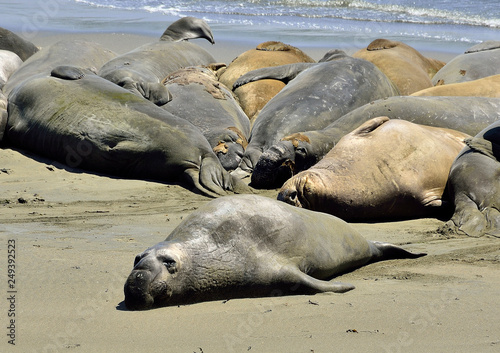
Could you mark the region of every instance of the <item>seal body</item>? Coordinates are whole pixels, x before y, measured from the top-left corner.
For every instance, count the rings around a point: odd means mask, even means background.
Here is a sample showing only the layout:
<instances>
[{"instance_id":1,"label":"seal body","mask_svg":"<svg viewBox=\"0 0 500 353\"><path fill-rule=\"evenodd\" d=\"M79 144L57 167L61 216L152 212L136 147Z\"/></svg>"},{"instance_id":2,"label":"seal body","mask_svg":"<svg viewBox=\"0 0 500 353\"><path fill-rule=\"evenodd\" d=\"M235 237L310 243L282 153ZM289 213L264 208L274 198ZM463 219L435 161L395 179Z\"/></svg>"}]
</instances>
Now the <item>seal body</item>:
<instances>
[{"instance_id":1,"label":"seal body","mask_svg":"<svg viewBox=\"0 0 500 353\"><path fill-rule=\"evenodd\" d=\"M417 91L434 86L430 80L446 63L435 59L425 57L413 48L401 42L384 39L377 39L371 43L365 48L354 53L353 57L361 58L369 61L375 64L398 88L402 95L408 95Z\"/></svg>"},{"instance_id":2,"label":"seal body","mask_svg":"<svg viewBox=\"0 0 500 353\"><path fill-rule=\"evenodd\" d=\"M66 65L95 70L99 69L105 63L116 56L116 54L97 43L79 40L63 40L39 51L27 60L12 74L3 90L7 96L16 86L36 75L48 76L53 69L59 66Z\"/></svg>"},{"instance_id":3,"label":"seal body","mask_svg":"<svg viewBox=\"0 0 500 353\"><path fill-rule=\"evenodd\" d=\"M21 66L23 62L19 56L12 51L4 50L0 50L0 91L7 81L10 76Z\"/></svg>"},{"instance_id":4,"label":"seal body","mask_svg":"<svg viewBox=\"0 0 500 353\"><path fill-rule=\"evenodd\" d=\"M190 215L163 241L136 256L134 267L127 280L124 289L126 306L132 310L211 300L310 292L344 292L354 288L351 284L328 281L336 275L351 270L373 261L391 258L418 257L424 254L413 254L393 245L368 241L346 223L335 217L298 208L262 196L252 195L236 195L217 198Z\"/></svg>"},{"instance_id":5,"label":"seal body","mask_svg":"<svg viewBox=\"0 0 500 353\"><path fill-rule=\"evenodd\" d=\"M223 168L205 138L197 128L185 120L174 116L150 102L92 73L73 67L59 67L53 70L51 77L36 77L18 86L9 96L9 115L5 138L9 143L74 167L121 176L166 181L185 181L196 187L200 191L208 195L224 194L231 186L231 178Z\"/></svg>"},{"instance_id":6,"label":"seal body","mask_svg":"<svg viewBox=\"0 0 500 353\"><path fill-rule=\"evenodd\" d=\"M257 70L241 77L235 85L261 78L276 77L284 79L291 79L284 89L269 101L262 110L253 126L249 142L241 163L240 168L248 172L252 172L262 153L282 138L295 132L321 129L350 111L373 100L395 95L397 90L389 79L371 63L362 59L353 58L340 51L333 51L326 54L324 61L313 64L305 63L293 64ZM266 187L267 183L262 183L257 174L252 176L252 187Z\"/></svg>"},{"instance_id":7,"label":"seal body","mask_svg":"<svg viewBox=\"0 0 500 353\"><path fill-rule=\"evenodd\" d=\"M432 87L413 93L412 96L468 96L481 97L500 98L500 74L489 76L475 80L456 83L445 84Z\"/></svg>"},{"instance_id":8,"label":"seal body","mask_svg":"<svg viewBox=\"0 0 500 353\"><path fill-rule=\"evenodd\" d=\"M260 44L254 49L249 50L241 54L231 62L218 78L221 82L231 89L237 79L248 72L261 68L277 66L302 62L307 62L311 63L316 62L311 58L299 49L290 45L276 41L268 41ZM235 89L234 92L242 108L252 123L256 120L262 107L286 85L282 81L273 79L265 79L246 84Z\"/></svg>"},{"instance_id":9,"label":"seal body","mask_svg":"<svg viewBox=\"0 0 500 353\"><path fill-rule=\"evenodd\" d=\"M186 40L198 38L205 38L213 44L214 40L212 33L207 23L203 20L192 17L184 17L171 24L165 31L158 42L148 43L111 60L101 67L98 74L102 77L120 86L142 83L159 83L172 72L187 66L207 65L216 61L211 54L201 47ZM142 95L141 90L132 90L135 94Z\"/></svg>"},{"instance_id":10,"label":"seal body","mask_svg":"<svg viewBox=\"0 0 500 353\"><path fill-rule=\"evenodd\" d=\"M443 194L452 162L466 143L462 141L470 135L453 130L423 126L400 120L391 120L386 117L378 117L370 120L342 138L334 148L319 162L307 170L301 172L289 179L281 188L278 199L299 207L332 214L347 221L373 221L406 219L443 214Z\"/></svg>"},{"instance_id":11,"label":"seal body","mask_svg":"<svg viewBox=\"0 0 500 353\"><path fill-rule=\"evenodd\" d=\"M16 34L4 28L0 27L0 49L7 50L11 51L15 53L24 61L34 54L40 50L32 43L22 38Z\"/></svg>"},{"instance_id":12,"label":"seal body","mask_svg":"<svg viewBox=\"0 0 500 353\"><path fill-rule=\"evenodd\" d=\"M433 86L438 85L457 83L471 81L486 77L500 74L500 41L487 41L470 48L463 54L457 56L451 60L443 67L436 74L432 79Z\"/></svg>"},{"instance_id":13,"label":"seal body","mask_svg":"<svg viewBox=\"0 0 500 353\"><path fill-rule=\"evenodd\" d=\"M178 70L170 74L163 83L172 96L172 100L161 107L177 116L187 120L199 128L206 138L226 170L235 170L240 162L245 149L250 132L250 123L247 117L232 95L231 91L217 80L214 71L208 68L198 67L191 67Z\"/></svg>"},{"instance_id":14,"label":"seal body","mask_svg":"<svg viewBox=\"0 0 500 353\"><path fill-rule=\"evenodd\" d=\"M474 137L466 140L467 147L465 147L453 163L448 180L448 194L455 206L454 213L447 225L459 232L475 237L486 235L500 237L500 121L497 121L480 132Z\"/></svg>"},{"instance_id":15,"label":"seal body","mask_svg":"<svg viewBox=\"0 0 500 353\"><path fill-rule=\"evenodd\" d=\"M285 137L262 154L252 174L258 175L269 188L275 185L281 186L287 179L303 170L310 168L326 155L342 137L355 129L365 122L375 117L386 116L392 119L400 119L419 124L447 128L463 132L473 136L486 127L500 118L500 99L496 98L470 97L427 97L398 96L377 100L353 110L321 130L298 132Z\"/></svg>"}]
</instances>

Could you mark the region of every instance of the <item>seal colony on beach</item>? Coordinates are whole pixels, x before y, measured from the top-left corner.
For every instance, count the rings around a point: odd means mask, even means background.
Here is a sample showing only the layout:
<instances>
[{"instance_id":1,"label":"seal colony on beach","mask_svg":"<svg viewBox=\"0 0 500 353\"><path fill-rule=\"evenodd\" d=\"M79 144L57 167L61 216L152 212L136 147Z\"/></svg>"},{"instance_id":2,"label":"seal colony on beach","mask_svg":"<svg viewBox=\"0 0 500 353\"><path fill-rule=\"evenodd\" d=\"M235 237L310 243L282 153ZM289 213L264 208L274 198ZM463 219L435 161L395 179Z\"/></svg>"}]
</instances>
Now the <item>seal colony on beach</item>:
<instances>
[{"instance_id":1,"label":"seal colony on beach","mask_svg":"<svg viewBox=\"0 0 500 353\"><path fill-rule=\"evenodd\" d=\"M124 286L125 305L132 310L221 299L300 293L334 292L342 293L355 288L350 284L334 282L332 278L378 260L422 257L391 244L367 240L346 222L375 222L426 217L439 218L450 231L471 236L499 236L500 216L498 175L500 100L496 87L500 74L489 66L498 66L498 42L487 42L473 47L449 63L429 58L404 43L380 38L352 55L337 48L330 49L317 63L298 48L276 41L264 42L226 65L204 48L188 40L203 39L214 45L213 31L203 19L185 17L169 25L158 41L147 43L120 55L92 41L62 41L40 49L5 29L0 35L0 138L5 146L30 152L68 166L72 170L181 185L215 200L192 212L165 240L139 254ZM276 200L258 195L232 195L239 193L256 193L255 189L280 189Z\"/></svg>"}]
</instances>

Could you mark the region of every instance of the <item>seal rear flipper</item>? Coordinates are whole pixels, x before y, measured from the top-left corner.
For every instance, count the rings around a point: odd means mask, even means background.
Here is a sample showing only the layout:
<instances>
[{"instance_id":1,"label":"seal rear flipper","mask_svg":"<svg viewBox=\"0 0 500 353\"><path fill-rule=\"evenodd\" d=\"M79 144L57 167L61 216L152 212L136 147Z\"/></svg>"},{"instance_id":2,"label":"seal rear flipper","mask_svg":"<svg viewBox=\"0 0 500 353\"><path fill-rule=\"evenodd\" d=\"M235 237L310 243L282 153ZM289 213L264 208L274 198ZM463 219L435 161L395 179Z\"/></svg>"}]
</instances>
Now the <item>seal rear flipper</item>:
<instances>
[{"instance_id":1,"label":"seal rear flipper","mask_svg":"<svg viewBox=\"0 0 500 353\"><path fill-rule=\"evenodd\" d=\"M373 256L371 262L394 259L416 258L428 255L425 253L412 253L398 246L389 243L383 242L373 241L369 241L370 247L372 251Z\"/></svg>"},{"instance_id":2,"label":"seal rear flipper","mask_svg":"<svg viewBox=\"0 0 500 353\"><path fill-rule=\"evenodd\" d=\"M453 229L457 232L462 232L471 237L480 237L484 235L489 235L497 237L500 237L500 211L494 208L488 207L483 210L479 210L475 202L469 199L467 202L461 205L457 205L457 209L451 220L446 223L447 226Z\"/></svg>"},{"instance_id":3,"label":"seal rear flipper","mask_svg":"<svg viewBox=\"0 0 500 353\"><path fill-rule=\"evenodd\" d=\"M308 275L300 270L296 267L290 266L286 266L281 269L280 274L279 274L282 280L286 283L291 283L296 285L300 285L310 289L316 292L326 292L343 293L351 290L355 288L355 286L351 284L347 283L330 281L320 280Z\"/></svg>"},{"instance_id":4,"label":"seal rear flipper","mask_svg":"<svg viewBox=\"0 0 500 353\"><path fill-rule=\"evenodd\" d=\"M197 18L188 16L180 19L172 23L165 31L160 38L161 41L180 41L199 38L203 38L207 40L212 44L215 43L212 32L208 24L202 19Z\"/></svg>"}]
</instances>

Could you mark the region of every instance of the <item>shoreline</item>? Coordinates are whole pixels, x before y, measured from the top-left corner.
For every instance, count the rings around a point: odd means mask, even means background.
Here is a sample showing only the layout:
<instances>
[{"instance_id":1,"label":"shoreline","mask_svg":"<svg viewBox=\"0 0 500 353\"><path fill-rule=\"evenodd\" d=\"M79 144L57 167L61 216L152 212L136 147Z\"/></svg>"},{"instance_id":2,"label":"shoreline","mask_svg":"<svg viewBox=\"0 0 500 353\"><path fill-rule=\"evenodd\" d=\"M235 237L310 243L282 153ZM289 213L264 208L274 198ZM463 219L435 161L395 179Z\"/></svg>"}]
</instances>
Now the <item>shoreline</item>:
<instances>
[{"instance_id":1,"label":"shoreline","mask_svg":"<svg viewBox=\"0 0 500 353\"><path fill-rule=\"evenodd\" d=\"M70 40L77 39L97 42L118 54L122 54L132 50L146 43L158 40L162 33L157 36L119 32L107 32L103 33L91 32L49 32L39 31L30 41L40 47L48 46L62 40ZM256 40L241 41L224 38L219 40L214 33L215 41L214 45L202 39L197 39L192 41L210 52L218 61L228 64L243 52L254 48L261 43L270 40L280 40L275 38L267 38L260 41ZM297 47L308 54L312 58L317 61L328 51L335 48L340 49L351 55L362 47L355 46L345 47L328 46L324 45L320 46L304 46L296 45L290 41L284 43ZM429 50L419 51L424 56L446 62L449 61L462 52L453 52ZM362 44L368 46L369 42Z\"/></svg>"}]
</instances>

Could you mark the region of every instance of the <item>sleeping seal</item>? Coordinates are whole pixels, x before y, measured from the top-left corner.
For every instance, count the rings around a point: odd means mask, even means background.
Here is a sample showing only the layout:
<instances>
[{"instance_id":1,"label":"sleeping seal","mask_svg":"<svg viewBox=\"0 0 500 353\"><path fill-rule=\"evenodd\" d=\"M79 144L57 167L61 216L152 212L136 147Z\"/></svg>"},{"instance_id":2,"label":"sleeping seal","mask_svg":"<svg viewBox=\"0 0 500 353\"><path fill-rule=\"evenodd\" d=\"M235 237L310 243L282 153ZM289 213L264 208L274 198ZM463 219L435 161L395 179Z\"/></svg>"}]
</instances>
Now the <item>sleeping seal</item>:
<instances>
[{"instance_id":1,"label":"sleeping seal","mask_svg":"<svg viewBox=\"0 0 500 353\"><path fill-rule=\"evenodd\" d=\"M19 85L10 93L8 107L9 115L5 138L9 143L74 167L126 177L167 181L186 181L205 194L212 196L224 194L233 187L232 178L222 167L207 141L198 128L187 121L177 117L146 100L88 71L73 67L56 67L49 77L35 77Z\"/></svg>"},{"instance_id":2,"label":"sleeping seal","mask_svg":"<svg viewBox=\"0 0 500 353\"><path fill-rule=\"evenodd\" d=\"M399 258L416 258L425 254L414 254L392 244L368 241L348 224L333 216L294 207L266 197L255 195L234 195L215 199L191 214L161 242L136 256L133 269L124 285L125 303L130 310L148 309L155 307L231 298L277 295L296 293L334 292L341 293L351 290L355 287L345 283L330 281L334 276L360 267L370 262Z\"/></svg>"}]
</instances>

